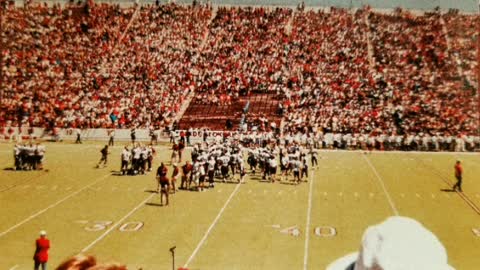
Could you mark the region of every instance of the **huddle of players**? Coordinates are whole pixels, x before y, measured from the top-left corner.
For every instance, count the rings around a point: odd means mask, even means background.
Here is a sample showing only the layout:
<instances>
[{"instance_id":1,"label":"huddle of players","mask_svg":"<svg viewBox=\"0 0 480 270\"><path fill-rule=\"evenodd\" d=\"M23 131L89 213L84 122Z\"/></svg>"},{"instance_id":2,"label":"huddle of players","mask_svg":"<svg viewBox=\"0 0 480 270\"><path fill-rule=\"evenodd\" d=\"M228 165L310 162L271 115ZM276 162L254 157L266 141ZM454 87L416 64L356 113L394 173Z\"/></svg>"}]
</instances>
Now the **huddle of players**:
<instances>
[{"instance_id":1,"label":"huddle of players","mask_svg":"<svg viewBox=\"0 0 480 270\"><path fill-rule=\"evenodd\" d=\"M15 170L43 170L43 162L46 150L45 146L39 143L35 144L29 143L31 144L16 144L14 147L14 161Z\"/></svg>"},{"instance_id":2,"label":"huddle of players","mask_svg":"<svg viewBox=\"0 0 480 270\"><path fill-rule=\"evenodd\" d=\"M227 140L223 143L217 142L211 144L203 143L194 145L191 155L193 163L187 162L181 167L182 179L179 189L190 189L194 183L196 190L203 191L207 182L210 189L214 187L215 177L219 178L226 182L234 179L236 174L240 175L237 181L243 183L246 170L242 153L244 150L248 152L247 162L250 166L251 173L255 174L258 166L263 175L262 179L272 182L276 182L277 168L280 167L282 180L287 180L288 176L293 174L292 181L298 184L304 179L308 178L309 163L307 157L310 159L312 168L318 165L318 152L311 147L307 152L298 144L291 144L285 148L271 147L269 144L264 147L244 148L240 143L235 140ZM175 180L171 185L175 186ZM177 168L176 163L173 168ZM278 165L278 159L281 163Z\"/></svg>"},{"instance_id":3,"label":"huddle of players","mask_svg":"<svg viewBox=\"0 0 480 270\"><path fill-rule=\"evenodd\" d=\"M198 191L204 191L206 181L209 188L214 188L215 177L221 178L223 182L234 180L235 174L239 174L237 181L242 183L244 182L245 170L241 145L234 141L227 141L223 143L216 142L209 144L208 143L196 144L193 148L191 153L192 163L187 162L182 168L182 172L183 174L180 188L190 189L193 183Z\"/></svg>"},{"instance_id":4,"label":"huddle of players","mask_svg":"<svg viewBox=\"0 0 480 270\"><path fill-rule=\"evenodd\" d=\"M181 163L181 156L174 153L179 149L174 147L172 158L173 171L170 179L167 176L167 169L163 162L157 171L157 180L159 181L158 190L163 194L167 193L167 205L168 203L168 194L170 190L175 194L176 188L176 181L181 177L180 189L203 191L207 188L214 188L214 177L222 178L223 183L234 179L234 175L238 172L239 176L238 183L244 183L245 168L240 144L227 142L222 144L218 143L209 144L205 143L195 145L192 150L191 157L193 162L187 161L184 165L180 167L175 163L176 159Z\"/></svg>"},{"instance_id":5,"label":"huddle of players","mask_svg":"<svg viewBox=\"0 0 480 270\"><path fill-rule=\"evenodd\" d=\"M286 147L274 148L265 147L261 148L259 147L249 150L247 161L253 174L255 174L258 166L263 174L262 179L267 180L273 183L276 181L278 163L277 158L277 154L279 155L280 167L282 180L288 180L288 176L293 174L293 179L290 180L299 185L303 178L307 179L309 166L308 163L307 154L310 158L312 168L318 166L318 153L312 146L307 152L298 144L293 143Z\"/></svg>"},{"instance_id":6,"label":"huddle of players","mask_svg":"<svg viewBox=\"0 0 480 270\"><path fill-rule=\"evenodd\" d=\"M155 154L155 149L151 146L147 146L136 143L130 150L128 146L124 147L121 154L121 169L122 175L128 174L129 175L145 174L147 171L151 171L153 158Z\"/></svg>"}]
</instances>

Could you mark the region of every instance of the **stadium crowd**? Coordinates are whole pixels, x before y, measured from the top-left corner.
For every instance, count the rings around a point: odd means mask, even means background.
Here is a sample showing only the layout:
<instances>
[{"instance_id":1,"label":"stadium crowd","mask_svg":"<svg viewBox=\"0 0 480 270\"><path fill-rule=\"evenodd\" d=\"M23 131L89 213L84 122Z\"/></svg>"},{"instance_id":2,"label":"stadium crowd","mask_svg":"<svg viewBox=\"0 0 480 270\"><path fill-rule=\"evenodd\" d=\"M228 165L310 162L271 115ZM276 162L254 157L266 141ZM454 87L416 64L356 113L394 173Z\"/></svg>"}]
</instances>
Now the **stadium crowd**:
<instances>
[{"instance_id":1,"label":"stadium crowd","mask_svg":"<svg viewBox=\"0 0 480 270\"><path fill-rule=\"evenodd\" d=\"M197 103L228 105L240 95L246 95L253 91L275 92L280 100L278 113L284 117L283 135L295 137L299 133L311 137L321 133L341 136L386 138L391 137L468 137L476 132L478 118L474 99L475 93L473 42L465 41L470 30L461 34L454 30L463 25L472 25L479 21L477 17L455 14L441 15L435 12L418 15L400 9L390 14L374 12L367 8L352 11L336 8L313 10L258 7L213 7L209 5L182 5L172 4L125 7L89 2L83 6L69 4L63 7L32 4L22 9L9 6L4 34L8 39L3 55L3 89L0 105L0 126L30 126L74 128L145 128L170 125L188 95L193 94ZM462 66L463 74L459 73L458 64Z\"/></svg>"}]
</instances>

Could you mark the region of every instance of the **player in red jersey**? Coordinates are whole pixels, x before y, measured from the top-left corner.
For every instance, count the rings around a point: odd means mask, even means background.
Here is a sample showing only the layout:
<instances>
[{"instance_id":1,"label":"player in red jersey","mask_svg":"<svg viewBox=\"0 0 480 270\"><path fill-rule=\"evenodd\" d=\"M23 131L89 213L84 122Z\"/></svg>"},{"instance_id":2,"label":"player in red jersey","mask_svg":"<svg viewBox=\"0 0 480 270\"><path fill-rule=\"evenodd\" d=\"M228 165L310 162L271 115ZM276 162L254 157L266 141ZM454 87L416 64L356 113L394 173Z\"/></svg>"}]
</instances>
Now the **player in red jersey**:
<instances>
[{"instance_id":1,"label":"player in red jersey","mask_svg":"<svg viewBox=\"0 0 480 270\"><path fill-rule=\"evenodd\" d=\"M173 170L171 178L171 186L174 194L177 191L176 186L176 181L178 178L180 174L180 171L178 167L178 164L174 163L173 166Z\"/></svg>"},{"instance_id":2,"label":"player in red jersey","mask_svg":"<svg viewBox=\"0 0 480 270\"><path fill-rule=\"evenodd\" d=\"M170 182L167 176L168 168L164 165L163 161L159 167L158 166L156 177L158 181L158 183L157 192L161 192L160 193L161 204L163 205L163 197L167 198L166 199L166 205L170 204L169 203L169 188Z\"/></svg>"}]
</instances>

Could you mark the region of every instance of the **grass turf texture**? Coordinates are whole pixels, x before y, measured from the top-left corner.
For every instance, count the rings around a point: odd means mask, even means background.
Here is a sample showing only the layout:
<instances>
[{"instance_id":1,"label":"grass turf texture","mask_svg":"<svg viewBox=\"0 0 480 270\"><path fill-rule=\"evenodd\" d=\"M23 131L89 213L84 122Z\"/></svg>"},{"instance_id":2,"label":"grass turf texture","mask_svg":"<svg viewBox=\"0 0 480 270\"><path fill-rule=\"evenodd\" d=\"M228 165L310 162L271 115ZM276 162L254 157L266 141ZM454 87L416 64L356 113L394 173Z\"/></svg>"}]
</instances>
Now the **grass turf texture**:
<instances>
[{"instance_id":1,"label":"grass turf texture","mask_svg":"<svg viewBox=\"0 0 480 270\"><path fill-rule=\"evenodd\" d=\"M450 264L457 269L478 269L480 258L477 254L480 237L471 230L480 228L480 215L474 209L480 202L480 183L476 180L480 173L480 157L476 154L440 153L404 153L320 152L319 169L310 171L309 182L297 186L284 183L268 183L259 181L259 176L247 176L247 183L243 185L218 183L215 188L202 193L181 191L171 197L170 206L161 208L159 195L151 192L157 188L153 172L140 176L116 176L111 173L119 169L121 144L112 148L107 168L94 169L100 157L101 143L69 144L48 144L44 171L0 171L0 251L0 269L15 270L31 269L34 244L40 230L45 229L51 242L49 268L53 268L66 258L82 251L96 256L100 262L115 261L125 263L131 269L171 269L172 263L169 247L176 246L175 259L177 268L188 262L188 269L323 269L334 260L358 249L363 232L367 226L378 223L396 213L416 219L436 234L447 250ZM453 164L458 157L464 162L464 197L454 192L447 192L453 182ZM0 144L0 162L6 168L13 166L13 144ZM159 145L154 162L154 169L163 161L169 163L170 151L168 145Z\"/></svg>"}]
</instances>

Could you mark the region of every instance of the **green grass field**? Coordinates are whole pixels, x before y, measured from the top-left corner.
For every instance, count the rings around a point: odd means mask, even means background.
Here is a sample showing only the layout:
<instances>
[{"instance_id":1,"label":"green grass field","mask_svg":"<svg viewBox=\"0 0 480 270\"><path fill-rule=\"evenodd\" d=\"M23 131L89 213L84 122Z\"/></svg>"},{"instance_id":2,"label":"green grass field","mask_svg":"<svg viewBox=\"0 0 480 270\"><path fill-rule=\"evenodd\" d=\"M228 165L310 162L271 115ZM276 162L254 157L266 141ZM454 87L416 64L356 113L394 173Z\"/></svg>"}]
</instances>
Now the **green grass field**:
<instances>
[{"instance_id":1,"label":"green grass field","mask_svg":"<svg viewBox=\"0 0 480 270\"><path fill-rule=\"evenodd\" d=\"M67 257L82 252L95 255L100 262L116 261L124 263L131 269L172 269L172 260L169 248L176 245L176 268L187 265L189 269L323 269L334 260L358 249L363 231L369 226L396 214L415 218L436 234L447 249L450 264L458 270L479 269L480 215L477 207L480 203L480 183L476 180L480 173L480 158L478 154L440 153L372 153L329 151L320 153L319 168L310 172L309 182L297 186L288 184L260 182L258 177L249 177L246 184L218 183L215 188L202 193L182 191L172 196L170 206L161 208L159 195L155 194L156 183L153 171L143 176L114 176L111 172L119 169L121 145L113 147L107 168L94 169L99 159L101 143L71 144L48 144L44 171L14 171L5 169L0 171L0 269L11 270L32 269L34 244L40 230L45 229L51 242L49 268L52 269ZM464 194L443 191L453 183L453 165L457 158L462 159L464 168ZM4 168L13 167L12 144L0 144L0 162ZM157 146L155 168L163 161L168 161L170 154L167 145Z\"/></svg>"}]
</instances>

